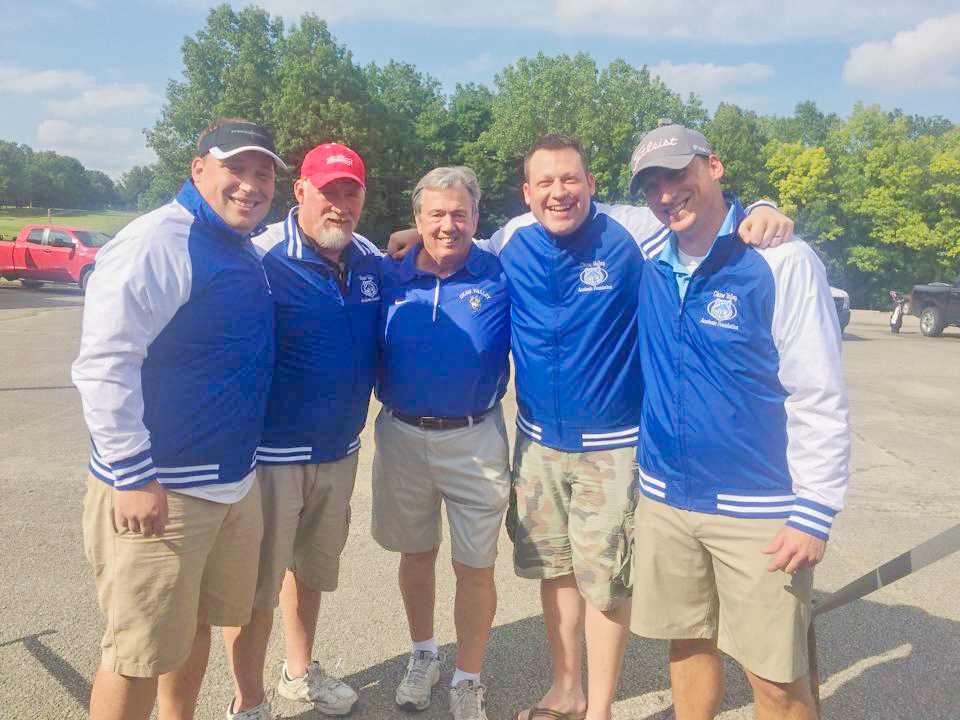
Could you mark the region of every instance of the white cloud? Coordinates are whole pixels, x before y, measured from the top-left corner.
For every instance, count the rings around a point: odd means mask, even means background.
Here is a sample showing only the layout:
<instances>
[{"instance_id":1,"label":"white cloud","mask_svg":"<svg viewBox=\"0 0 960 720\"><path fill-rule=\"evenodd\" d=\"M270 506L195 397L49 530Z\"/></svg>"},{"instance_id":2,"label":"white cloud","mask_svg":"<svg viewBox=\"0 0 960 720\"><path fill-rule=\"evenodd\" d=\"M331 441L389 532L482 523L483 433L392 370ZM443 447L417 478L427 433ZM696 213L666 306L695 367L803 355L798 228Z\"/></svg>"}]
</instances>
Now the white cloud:
<instances>
[{"instance_id":1,"label":"white cloud","mask_svg":"<svg viewBox=\"0 0 960 720\"><path fill-rule=\"evenodd\" d=\"M48 100L43 103L47 109L59 115L85 116L125 109L137 109L158 110L164 99L152 91L145 84L108 84L103 86L86 89L79 97L67 100Z\"/></svg>"},{"instance_id":2,"label":"white cloud","mask_svg":"<svg viewBox=\"0 0 960 720\"><path fill-rule=\"evenodd\" d=\"M913 29L899 32L890 40L863 43L852 50L843 70L842 78L848 85L884 89L951 89L960 86L960 13L940 18L923 21Z\"/></svg>"},{"instance_id":3,"label":"white cloud","mask_svg":"<svg viewBox=\"0 0 960 720\"><path fill-rule=\"evenodd\" d=\"M956 11L956 0L901 0L883 5L880 12L875 0L807 0L803 3L784 0L544 0L488 0L484 3L451 3L440 0L365 0L346 4L340 0L259 0L256 5L291 22L310 11L332 23L373 21L446 27L521 28L557 35L599 34L667 40L680 38L734 45L776 44L799 39L825 39L858 42L864 38L887 34L923 18ZM170 3L197 10L209 8L207 0L165 0ZM236 10L250 4L245 0L234 0L230 3Z\"/></svg>"},{"instance_id":4,"label":"white cloud","mask_svg":"<svg viewBox=\"0 0 960 720\"><path fill-rule=\"evenodd\" d=\"M51 150L60 154L76 158L88 169L100 170L114 178L136 165L147 165L156 162L156 155L146 147L143 134L128 127L98 125L80 126L61 120L45 120L38 125L34 150Z\"/></svg>"},{"instance_id":5,"label":"white cloud","mask_svg":"<svg viewBox=\"0 0 960 720\"><path fill-rule=\"evenodd\" d=\"M724 100L741 104L745 93L752 93L754 89L752 85L762 83L774 76L775 72L771 66L757 63L748 63L736 66L726 66L709 63L696 63L674 64L669 61L664 61L657 65L649 68L651 74L659 76L668 87L684 97L692 91L700 96L706 108L711 109ZM741 102L737 102L734 97L739 98Z\"/></svg>"},{"instance_id":6,"label":"white cloud","mask_svg":"<svg viewBox=\"0 0 960 720\"><path fill-rule=\"evenodd\" d=\"M64 90L78 90L89 87L93 84L93 78L88 74L79 70L68 70L52 69L35 71L26 69L13 65L0 65L0 90L15 93L37 93Z\"/></svg>"}]
</instances>

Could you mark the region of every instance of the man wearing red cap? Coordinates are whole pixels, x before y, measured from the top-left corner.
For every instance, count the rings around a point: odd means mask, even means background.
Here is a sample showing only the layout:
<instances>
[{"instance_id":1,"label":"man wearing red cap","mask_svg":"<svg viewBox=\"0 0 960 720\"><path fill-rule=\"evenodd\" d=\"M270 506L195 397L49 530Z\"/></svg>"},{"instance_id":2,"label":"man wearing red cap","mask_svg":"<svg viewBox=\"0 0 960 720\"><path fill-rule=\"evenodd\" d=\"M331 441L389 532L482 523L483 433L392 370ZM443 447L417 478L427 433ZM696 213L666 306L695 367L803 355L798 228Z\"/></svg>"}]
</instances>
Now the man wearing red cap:
<instances>
[{"instance_id":1,"label":"man wearing red cap","mask_svg":"<svg viewBox=\"0 0 960 720\"><path fill-rule=\"evenodd\" d=\"M226 649L236 685L236 695L228 710L228 718L267 720L273 719L263 685L263 670L275 606L279 603L284 626L285 658L277 690L282 697L310 703L327 715L348 714L359 697L347 684L329 676L311 659L321 593L337 589L339 557L347 536L361 430L365 422L372 387L380 297L378 269L381 254L377 247L355 232L365 201L365 166L359 154L344 145L330 142L313 148L304 158L293 192L298 203L285 218L254 239L273 293L278 353L264 429L257 457L264 512L264 534L252 621L242 628L224 628Z\"/></svg>"}]
</instances>

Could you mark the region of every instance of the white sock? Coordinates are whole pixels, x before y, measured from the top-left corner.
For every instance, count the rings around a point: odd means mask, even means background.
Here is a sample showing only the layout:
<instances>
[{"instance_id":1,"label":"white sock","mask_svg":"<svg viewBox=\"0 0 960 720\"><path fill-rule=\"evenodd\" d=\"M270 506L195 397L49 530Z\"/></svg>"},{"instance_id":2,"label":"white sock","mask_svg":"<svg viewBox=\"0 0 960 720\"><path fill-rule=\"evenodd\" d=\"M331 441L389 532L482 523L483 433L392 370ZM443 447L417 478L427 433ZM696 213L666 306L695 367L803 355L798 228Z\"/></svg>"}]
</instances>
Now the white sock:
<instances>
[{"instance_id":1,"label":"white sock","mask_svg":"<svg viewBox=\"0 0 960 720\"><path fill-rule=\"evenodd\" d=\"M465 680L470 680L477 683L480 683L480 674L467 672L457 667L451 679L450 686L451 688L455 687L461 682Z\"/></svg>"},{"instance_id":2,"label":"white sock","mask_svg":"<svg viewBox=\"0 0 960 720\"><path fill-rule=\"evenodd\" d=\"M434 636L425 641L412 642L412 652L425 651L430 651L434 656L438 655L438 647Z\"/></svg>"},{"instance_id":3,"label":"white sock","mask_svg":"<svg viewBox=\"0 0 960 720\"><path fill-rule=\"evenodd\" d=\"M299 678L294 678L289 674L288 669L286 662L284 662L282 668L282 674L285 681L290 682ZM303 675L299 677L304 677Z\"/></svg>"}]
</instances>

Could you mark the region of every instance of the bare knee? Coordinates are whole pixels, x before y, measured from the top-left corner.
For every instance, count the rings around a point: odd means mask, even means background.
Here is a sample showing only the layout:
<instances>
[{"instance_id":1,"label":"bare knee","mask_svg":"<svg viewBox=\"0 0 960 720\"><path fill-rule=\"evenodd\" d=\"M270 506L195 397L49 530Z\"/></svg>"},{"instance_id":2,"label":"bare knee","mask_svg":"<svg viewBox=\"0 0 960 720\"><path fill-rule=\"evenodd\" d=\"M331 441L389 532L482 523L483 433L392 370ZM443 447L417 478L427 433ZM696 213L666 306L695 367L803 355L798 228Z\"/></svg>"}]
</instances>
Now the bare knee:
<instances>
[{"instance_id":1,"label":"bare knee","mask_svg":"<svg viewBox=\"0 0 960 720\"><path fill-rule=\"evenodd\" d=\"M434 564L437 557L439 548L434 548L425 552L417 553L401 553L401 563L410 566L415 566L420 567Z\"/></svg>"},{"instance_id":2,"label":"bare knee","mask_svg":"<svg viewBox=\"0 0 960 720\"><path fill-rule=\"evenodd\" d=\"M753 690L756 706L762 711L763 716L780 717L814 718L814 702L809 683L809 679L805 676L788 683L779 683L761 678L747 671L747 676Z\"/></svg>"},{"instance_id":3,"label":"bare knee","mask_svg":"<svg viewBox=\"0 0 960 720\"><path fill-rule=\"evenodd\" d=\"M715 639L710 638L706 639L674 639L670 641L670 662L682 661L697 655L716 655L718 651Z\"/></svg>"},{"instance_id":4,"label":"bare knee","mask_svg":"<svg viewBox=\"0 0 960 720\"><path fill-rule=\"evenodd\" d=\"M493 584L494 571L494 567L477 568L465 565L454 560L452 563L458 584L482 585Z\"/></svg>"}]
</instances>

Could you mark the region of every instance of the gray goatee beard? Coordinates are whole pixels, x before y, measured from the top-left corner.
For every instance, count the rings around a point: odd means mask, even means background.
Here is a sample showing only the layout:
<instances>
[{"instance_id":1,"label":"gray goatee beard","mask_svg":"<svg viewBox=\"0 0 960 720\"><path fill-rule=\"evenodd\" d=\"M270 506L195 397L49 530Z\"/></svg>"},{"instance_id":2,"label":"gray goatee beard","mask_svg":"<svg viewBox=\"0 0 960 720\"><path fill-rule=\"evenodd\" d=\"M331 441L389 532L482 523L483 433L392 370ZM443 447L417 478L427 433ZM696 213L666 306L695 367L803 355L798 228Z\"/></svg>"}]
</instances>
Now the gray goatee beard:
<instances>
[{"instance_id":1,"label":"gray goatee beard","mask_svg":"<svg viewBox=\"0 0 960 720\"><path fill-rule=\"evenodd\" d=\"M351 242L353 234L343 229L335 228L324 228L316 233L312 238L314 245L320 249L340 252Z\"/></svg>"}]
</instances>

